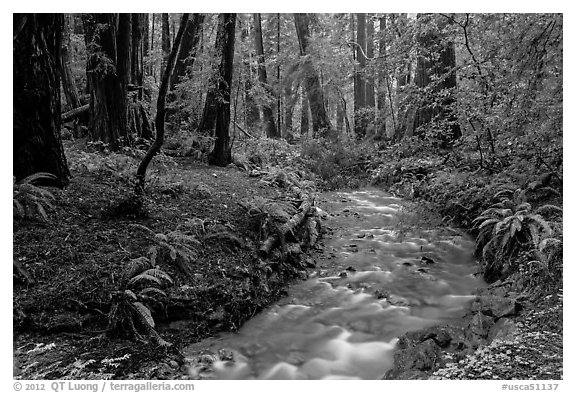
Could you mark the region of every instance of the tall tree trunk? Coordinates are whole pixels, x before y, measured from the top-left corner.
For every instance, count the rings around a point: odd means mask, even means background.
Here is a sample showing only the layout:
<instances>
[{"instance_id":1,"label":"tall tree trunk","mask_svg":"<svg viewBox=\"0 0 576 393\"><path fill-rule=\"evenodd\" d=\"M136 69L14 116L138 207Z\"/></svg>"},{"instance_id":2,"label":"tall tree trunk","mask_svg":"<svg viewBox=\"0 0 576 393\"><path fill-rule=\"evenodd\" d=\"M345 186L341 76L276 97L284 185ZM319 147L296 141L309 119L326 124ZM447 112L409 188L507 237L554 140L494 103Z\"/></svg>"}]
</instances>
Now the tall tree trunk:
<instances>
[{"instance_id":1,"label":"tall tree trunk","mask_svg":"<svg viewBox=\"0 0 576 393\"><path fill-rule=\"evenodd\" d=\"M254 129L258 127L260 122L260 110L254 97L253 82L257 77L257 71L253 65L252 57L254 53L249 49L253 46L250 45L250 27L249 23L245 23L241 29L241 39L243 43L242 47L247 49L243 52L244 60L243 58L244 76L243 74L244 100L245 124L248 129Z\"/></svg>"},{"instance_id":2,"label":"tall tree trunk","mask_svg":"<svg viewBox=\"0 0 576 393\"><path fill-rule=\"evenodd\" d=\"M131 62L130 83L136 86L143 87L143 74L144 36L145 14L140 13L136 13L132 15L132 32L131 55ZM142 89L139 89L139 99L142 99Z\"/></svg>"},{"instance_id":3,"label":"tall tree trunk","mask_svg":"<svg viewBox=\"0 0 576 393\"><path fill-rule=\"evenodd\" d=\"M281 94L282 90L281 71L281 63L279 60L277 63L277 86L278 86L276 95L277 97L277 117L278 137L282 137L282 126L281 113L282 105ZM277 12L276 16L277 20L277 46L276 51L277 59L280 59L281 22L281 14Z\"/></svg>"},{"instance_id":4,"label":"tall tree trunk","mask_svg":"<svg viewBox=\"0 0 576 393\"><path fill-rule=\"evenodd\" d=\"M89 43L88 48L87 73L90 89L90 134L92 140L107 143L114 149L129 142L128 135L126 111L127 105L125 82L129 66L125 58L118 58L118 52L117 41L119 21L118 14L84 14L83 18L86 38ZM125 54L125 45L123 41L121 53ZM124 24L122 30L126 30Z\"/></svg>"},{"instance_id":5,"label":"tall tree trunk","mask_svg":"<svg viewBox=\"0 0 576 393\"><path fill-rule=\"evenodd\" d=\"M344 123L344 119L345 115L343 106L342 101L339 97L336 101L336 128L338 135L342 134Z\"/></svg>"},{"instance_id":6,"label":"tall tree trunk","mask_svg":"<svg viewBox=\"0 0 576 393\"><path fill-rule=\"evenodd\" d=\"M174 46L171 50L167 60L165 73L163 73L157 103L157 109L155 123L157 132L156 139L142 160L137 170L136 178L137 182L135 195L142 196L144 192L146 171L149 164L153 158L158 152L163 144L164 140L164 130L166 110L165 101L168 90L171 73L173 72L174 66L178 52L180 49L181 44L186 22L187 22L190 14L184 13L181 20L181 24L177 34L174 40Z\"/></svg>"},{"instance_id":7,"label":"tall tree trunk","mask_svg":"<svg viewBox=\"0 0 576 393\"><path fill-rule=\"evenodd\" d=\"M154 52L155 33L156 23L156 14L152 12L152 25L150 39L150 53ZM155 76L154 62L150 60L149 69L149 75Z\"/></svg>"},{"instance_id":8,"label":"tall tree trunk","mask_svg":"<svg viewBox=\"0 0 576 393\"><path fill-rule=\"evenodd\" d=\"M366 14L362 13L357 13L357 36L355 44L357 64L354 76L354 119L355 131L357 138L363 138L366 132L366 117L363 109L366 107L366 84L364 76L364 72L366 61L365 55L366 53Z\"/></svg>"},{"instance_id":9,"label":"tall tree trunk","mask_svg":"<svg viewBox=\"0 0 576 393\"><path fill-rule=\"evenodd\" d=\"M221 43L222 47L222 57L219 69L219 80L218 89L222 99L217 102L216 138L214 148L209 155L209 163L213 165L226 166L232 162L229 131L230 115L230 101L233 71L235 35L236 14L221 14L220 18L225 30L224 38Z\"/></svg>"},{"instance_id":10,"label":"tall tree trunk","mask_svg":"<svg viewBox=\"0 0 576 393\"><path fill-rule=\"evenodd\" d=\"M37 172L47 172L56 176L56 185L63 187L69 183L70 174L65 157L60 135L61 120L60 85L59 69L61 65L60 52L62 41L62 31L64 22L62 14L15 14L13 19L13 174L17 181Z\"/></svg>"},{"instance_id":11,"label":"tall tree trunk","mask_svg":"<svg viewBox=\"0 0 576 393\"><path fill-rule=\"evenodd\" d=\"M138 13L131 15L132 25L130 67L130 84L133 85L132 90L136 89L134 93L128 93L128 115L129 129L140 138L149 139L153 137L152 130L145 107L142 102L144 98L144 45L147 34L146 24L148 14Z\"/></svg>"},{"instance_id":12,"label":"tall tree trunk","mask_svg":"<svg viewBox=\"0 0 576 393\"><path fill-rule=\"evenodd\" d=\"M72 73L70 65L71 61L70 56L70 37L73 20L73 14L64 14L64 25L61 50L61 65L62 85L69 111L76 108L82 106Z\"/></svg>"},{"instance_id":13,"label":"tall tree trunk","mask_svg":"<svg viewBox=\"0 0 576 393\"><path fill-rule=\"evenodd\" d=\"M162 13L162 38L161 36L162 44L162 54L161 71L161 75L165 74L164 73L165 65L169 56L171 47L170 42L170 32L169 13Z\"/></svg>"},{"instance_id":14,"label":"tall tree trunk","mask_svg":"<svg viewBox=\"0 0 576 393\"><path fill-rule=\"evenodd\" d=\"M204 20L204 14L198 14L196 12L186 24L181 46L171 78L170 83L170 88L172 91L183 76L190 75L195 59L198 45L202 32L202 28Z\"/></svg>"},{"instance_id":15,"label":"tall tree trunk","mask_svg":"<svg viewBox=\"0 0 576 393\"><path fill-rule=\"evenodd\" d=\"M143 57L145 57L149 56L150 48L150 26L149 13L145 13L143 14L142 23L141 21L142 25L143 47Z\"/></svg>"},{"instance_id":16,"label":"tall tree trunk","mask_svg":"<svg viewBox=\"0 0 576 393\"><path fill-rule=\"evenodd\" d=\"M390 94L391 88L389 80L387 61L386 42L385 36L386 30L386 16L384 15L379 18L379 35L380 33L379 46L378 77L377 105L378 111L378 117L379 121L377 125L378 127L377 134L382 137L386 135L387 110L386 103L386 93ZM392 109L390 112L393 122L393 129L395 128L394 113ZM392 105L392 101L390 99L390 105Z\"/></svg>"},{"instance_id":17,"label":"tall tree trunk","mask_svg":"<svg viewBox=\"0 0 576 393\"><path fill-rule=\"evenodd\" d=\"M201 132L212 135L216 126L218 101L219 101L223 98L219 94L218 86L220 74L218 73L211 76L208 85L208 89L201 122L199 129ZM220 62L223 55L224 42L226 41L226 27L224 24L224 20L221 13L219 20L217 30L214 59Z\"/></svg>"},{"instance_id":18,"label":"tall tree trunk","mask_svg":"<svg viewBox=\"0 0 576 393\"><path fill-rule=\"evenodd\" d=\"M309 102L303 86L302 90L303 90L302 96L301 107L301 124L300 131L301 135L306 136L308 135L309 131L309 113L310 111L309 106Z\"/></svg>"},{"instance_id":19,"label":"tall tree trunk","mask_svg":"<svg viewBox=\"0 0 576 393\"><path fill-rule=\"evenodd\" d=\"M267 81L267 74L265 64L263 45L261 22L260 14L253 14L254 20L254 31L255 47L258 65L258 74L259 82L263 85L264 89L269 96L273 95ZM264 123L266 134L270 138L278 138L279 134L276 128L272 106L269 102L272 97L266 97L262 106L263 109Z\"/></svg>"},{"instance_id":20,"label":"tall tree trunk","mask_svg":"<svg viewBox=\"0 0 576 393\"><path fill-rule=\"evenodd\" d=\"M430 30L420 31L418 35L419 53L417 60L415 83L418 88L423 89L432 85L432 97L422 99L418 106L412 130L414 134L420 126L433 122L447 122L443 127L447 133L440 137L442 143L445 144L461 136L461 132L453 106L456 102L454 91L456 84L456 74L455 69L456 63L454 42L448 41L442 35L442 30L447 24L444 18L437 20L437 30ZM437 17L433 15L426 14L421 16L422 24Z\"/></svg>"},{"instance_id":21,"label":"tall tree trunk","mask_svg":"<svg viewBox=\"0 0 576 393\"><path fill-rule=\"evenodd\" d=\"M374 21L369 13L366 26L366 56L370 59L374 59ZM368 75L366 79L366 106L371 109L372 109L372 113L370 115L370 119L373 120L375 111L375 83L373 75Z\"/></svg>"},{"instance_id":22,"label":"tall tree trunk","mask_svg":"<svg viewBox=\"0 0 576 393\"><path fill-rule=\"evenodd\" d=\"M300 49L300 54L302 58L302 66L304 70L304 84L307 92L312 118L313 130L316 137L322 137L331 136L331 125L329 121L324 103L322 88L319 77L313 65L309 56L306 56L309 43L310 34L309 27L309 19L308 14L294 14L295 23Z\"/></svg>"}]
</instances>

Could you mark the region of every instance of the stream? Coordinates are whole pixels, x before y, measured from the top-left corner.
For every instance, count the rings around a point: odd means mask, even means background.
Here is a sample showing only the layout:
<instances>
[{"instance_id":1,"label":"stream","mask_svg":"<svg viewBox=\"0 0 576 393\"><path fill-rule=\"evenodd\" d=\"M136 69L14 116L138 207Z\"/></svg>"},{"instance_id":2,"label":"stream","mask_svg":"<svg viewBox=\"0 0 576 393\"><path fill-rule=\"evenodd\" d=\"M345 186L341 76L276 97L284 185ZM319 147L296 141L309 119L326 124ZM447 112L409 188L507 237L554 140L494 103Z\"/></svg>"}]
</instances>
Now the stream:
<instances>
[{"instance_id":1,"label":"stream","mask_svg":"<svg viewBox=\"0 0 576 393\"><path fill-rule=\"evenodd\" d=\"M208 348L214 351L223 348L233 353L234 362L216 361L211 365L214 379L380 379L393 364L393 355L396 342L401 334L463 317L473 299L472 292L484 283L474 276L476 265L472 255L474 244L471 239L450 228L429 228L425 225L418 225L419 218L409 212L409 203L376 189L364 189L348 192L323 193L318 200L319 206L330 215L322 224L333 232L324 236L325 253L317 261L317 267L308 280L291 285L287 296L247 322L237 333L224 335L191 345L184 352L192 358Z\"/></svg>"}]
</instances>

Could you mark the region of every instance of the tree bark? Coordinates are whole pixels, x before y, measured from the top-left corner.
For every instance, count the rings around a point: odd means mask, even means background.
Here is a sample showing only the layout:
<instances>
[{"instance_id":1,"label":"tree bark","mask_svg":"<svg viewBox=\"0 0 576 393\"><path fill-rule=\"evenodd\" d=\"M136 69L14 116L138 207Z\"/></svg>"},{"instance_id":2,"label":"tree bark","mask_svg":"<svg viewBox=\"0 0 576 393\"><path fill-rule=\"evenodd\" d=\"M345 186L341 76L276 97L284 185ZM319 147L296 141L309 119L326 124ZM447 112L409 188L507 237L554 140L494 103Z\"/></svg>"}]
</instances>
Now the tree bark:
<instances>
[{"instance_id":1,"label":"tree bark","mask_svg":"<svg viewBox=\"0 0 576 393\"><path fill-rule=\"evenodd\" d=\"M366 56L370 59L374 59L374 21L369 13L366 25ZM375 83L373 75L368 75L366 79L366 106L372 109L372 114L370 114L371 121L373 120L375 111Z\"/></svg>"},{"instance_id":2,"label":"tree bark","mask_svg":"<svg viewBox=\"0 0 576 393\"><path fill-rule=\"evenodd\" d=\"M263 44L262 36L261 19L260 14L256 13L253 14L254 20L254 31L255 47L258 65L258 78L260 83L262 84L268 96L273 96L267 80L267 74L265 64ZM272 97L266 97L262 106L263 109L264 123L266 134L269 138L278 138L279 134L275 124L272 106L269 102Z\"/></svg>"},{"instance_id":3,"label":"tree bark","mask_svg":"<svg viewBox=\"0 0 576 393\"><path fill-rule=\"evenodd\" d=\"M301 135L306 136L308 135L309 131L309 113L310 111L309 106L309 102L304 90L304 86L302 90L303 90L301 106L301 122L300 131Z\"/></svg>"},{"instance_id":4,"label":"tree bark","mask_svg":"<svg viewBox=\"0 0 576 393\"><path fill-rule=\"evenodd\" d=\"M315 137L324 137L331 136L331 125L327 115L323 97L322 87L317 73L307 52L309 44L310 33L309 28L309 19L308 14L294 14L295 25L299 43L303 69L305 74L304 79L304 85L307 92L312 118L313 131Z\"/></svg>"},{"instance_id":5,"label":"tree bark","mask_svg":"<svg viewBox=\"0 0 576 393\"><path fill-rule=\"evenodd\" d=\"M170 32L169 13L162 13L162 34L161 38L162 44L162 52L161 71L161 75L164 75L164 72L167 60L169 56L171 47L170 42Z\"/></svg>"},{"instance_id":6,"label":"tree bark","mask_svg":"<svg viewBox=\"0 0 576 393\"><path fill-rule=\"evenodd\" d=\"M156 130L156 139L142 160L138 168L136 176L137 184L135 192L137 196L141 196L144 192L146 171L148 166L153 158L158 152L163 144L164 140L164 126L166 111L165 103L169 85L170 78L173 71L177 55L180 48L185 27L190 14L183 13L180 26L174 41L174 46L171 50L167 60L165 72L162 76L162 81L160 87L157 103L157 111L155 120Z\"/></svg>"},{"instance_id":7,"label":"tree bark","mask_svg":"<svg viewBox=\"0 0 576 393\"><path fill-rule=\"evenodd\" d=\"M236 14L221 14L220 19L225 31L224 37L221 43L222 47L222 58L220 63L219 72L220 77L218 87L219 93L222 99L217 101L216 138L214 148L209 155L209 162L211 165L226 166L232 162L229 132L230 114L230 95L232 82L234 53L235 36Z\"/></svg>"},{"instance_id":8,"label":"tree bark","mask_svg":"<svg viewBox=\"0 0 576 393\"><path fill-rule=\"evenodd\" d=\"M250 41L250 29L248 23L241 27L241 38L244 45L241 47L246 49L243 54L244 58L243 60L244 74L243 73L244 101L245 125L250 129L255 129L260 124L260 110L255 99L253 90L253 80L255 79L254 75L257 75L257 70L253 67L253 63L252 59L253 53L250 49L251 48Z\"/></svg>"},{"instance_id":9,"label":"tree bark","mask_svg":"<svg viewBox=\"0 0 576 393\"><path fill-rule=\"evenodd\" d=\"M145 26L146 14L136 13L132 15L132 32L131 55L131 62L130 83L143 88L143 69ZM143 89L141 88L138 93L138 98L142 100L143 94Z\"/></svg>"},{"instance_id":10,"label":"tree bark","mask_svg":"<svg viewBox=\"0 0 576 393\"><path fill-rule=\"evenodd\" d=\"M60 86L59 69L61 65L60 52L62 41L62 31L64 22L62 14L15 14L13 16L13 172L17 181L38 172L47 172L56 176L56 186L65 187L69 182L70 175L60 136L61 119Z\"/></svg>"},{"instance_id":11,"label":"tree bark","mask_svg":"<svg viewBox=\"0 0 576 393\"><path fill-rule=\"evenodd\" d=\"M183 77L190 75L195 59L198 45L202 32L202 28L204 20L204 14L193 13L191 19L187 22L183 35L181 46L171 78L170 83L170 90L173 90Z\"/></svg>"},{"instance_id":12,"label":"tree bark","mask_svg":"<svg viewBox=\"0 0 576 393\"><path fill-rule=\"evenodd\" d=\"M366 84L364 76L364 72L366 61L365 55L366 53L366 14L362 13L357 13L357 35L355 44L356 52L356 57L357 63L354 75L354 122L356 138L364 138L366 131L366 115L364 112L366 105Z\"/></svg>"},{"instance_id":13,"label":"tree bark","mask_svg":"<svg viewBox=\"0 0 576 393\"><path fill-rule=\"evenodd\" d=\"M118 14L84 14L83 18L86 37L88 45L87 73L90 90L90 124L89 131L92 140L107 143L114 149L129 143L129 139L127 123L127 112L126 73L130 71L125 58L118 59L117 26L120 27ZM125 36L121 41L122 48L119 52L125 55L126 51ZM126 21L123 17L122 31L126 31Z\"/></svg>"},{"instance_id":14,"label":"tree bark","mask_svg":"<svg viewBox=\"0 0 576 393\"><path fill-rule=\"evenodd\" d=\"M80 107L81 105L79 96L72 73L70 65L71 61L70 56L70 37L73 20L73 14L64 14L64 25L61 50L61 66L62 84L63 90L69 110Z\"/></svg>"},{"instance_id":15,"label":"tree bark","mask_svg":"<svg viewBox=\"0 0 576 393\"><path fill-rule=\"evenodd\" d=\"M219 73L212 75L208 84L208 89L201 122L199 129L201 132L212 135L216 126L218 101L219 101L223 98L219 96L219 91L218 86L219 82ZM219 18L215 47L215 52L214 57L216 61L221 61L223 54L224 43L226 39L226 27L221 16Z\"/></svg>"}]
</instances>

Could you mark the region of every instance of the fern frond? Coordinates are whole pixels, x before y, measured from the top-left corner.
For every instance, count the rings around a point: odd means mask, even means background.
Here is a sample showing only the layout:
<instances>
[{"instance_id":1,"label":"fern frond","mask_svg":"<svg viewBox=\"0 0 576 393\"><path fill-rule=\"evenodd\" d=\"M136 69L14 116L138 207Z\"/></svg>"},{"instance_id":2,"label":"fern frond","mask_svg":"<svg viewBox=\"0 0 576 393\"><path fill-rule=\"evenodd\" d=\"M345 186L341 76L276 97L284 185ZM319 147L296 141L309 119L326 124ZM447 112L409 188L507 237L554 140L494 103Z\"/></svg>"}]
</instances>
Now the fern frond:
<instances>
[{"instance_id":1,"label":"fern frond","mask_svg":"<svg viewBox=\"0 0 576 393\"><path fill-rule=\"evenodd\" d=\"M148 307L146 307L143 303L139 302L135 302L133 303L132 303L136 312L141 316L140 320L146 323L149 327L153 328L155 327L155 323L150 311Z\"/></svg>"},{"instance_id":2,"label":"fern frond","mask_svg":"<svg viewBox=\"0 0 576 393\"><path fill-rule=\"evenodd\" d=\"M144 289L137 294L140 296L146 296L150 297L155 294L164 297L168 296L167 295L165 292L157 288L150 287Z\"/></svg>"},{"instance_id":3,"label":"fern frond","mask_svg":"<svg viewBox=\"0 0 576 393\"><path fill-rule=\"evenodd\" d=\"M159 269L155 268L151 269L149 269L143 272L142 275L146 275L154 277L160 280L163 280L171 284L173 283L173 281L171 277L165 272Z\"/></svg>"},{"instance_id":4,"label":"fern frond","mask_svg":"<svg viewBox=\"0 0 576 393\"><path fill-rule=\"evenodd\" d=\"M516 206L515 210L517 213L520 212L526 212L530 211L532 207L530 203L526 202L525 202Z\"/></svg>"},{"instance_id":5,"label":"fern frond","mask_svg":"<svg viewBox=\"0 0 576 393\"><path fill-rule=\"evenodd\" d=\"M549 205L544 205L536 209L535 212L536 214L540 214L550 212L556 212L560 214L563 214L563 209L555 205L547 204Z\"/></svg>"},{"instance_id":6,"label":"fern frond","mask_svg":"<svg viewBox=\"0 0 576 393\"><path fill-rule=\"evenodd\" d=\"M532 214L528 216L528 217L531 221L539 225L541 229L541 231L546 237L550 236L553 232L550 226L546 220L541 216L538 214Z\"/></svg>"},{"instance_id":7,"label":"fern frond","mask_svg":"<svg viewBox=\"0 0 576 393\"><path fill-rule=\"evenodd\" d=\"M43 179L52 180L56 180L57 178L56 176L50 173L44 172L37 172L19 181L17 184L31 184Z\"/></svg>"},{"instance_id":8,"label":"fern frond","mask_svg":"<svg viewBox=\"0 0 576 393\"><path fill-rule=\"evenodd\" d=\"M500 220L495 218L491 218L482 222L478 227L480 230L484 228L489 225L493 225L499 222L500 222Z\"/></svg>"},{"instance_id":9,"label":"fern frond","mask_svg":"<svg viewBox=\"0 0 576 393\"><path fill-rule=\"evenodd\" d=\"M142 282L146 282L146 281L154 283L160 286L162 286L162 281L158 278L147 274L141 273L128 281L128 286L132 286L138 283Z\"/></svg>"},{"instance_id":10,"label":"fern frond","mask_svg":"<svg viewBox=\"0 0 576 393\"><path fill-rule=\"evenodd\" d=\"M127 289L129 290L125 290L124 293L133 301L137 301L137 297L135 293L131 290Z\"/></svg>"},{"instance_id":11,"label":"fern frond","mask_svg":"<svg viewBox=\"0 0 576 393\"><path fill-rule=\"evenodd\" d=\"M149 259L145 257L138 257L140 258L133 259L129 261L127 266L124 268L122 278L123 282L127 282L131 279L148 269L152 268L153 266Z\"/></svg>"},{"instance_id":12,"label":"fern frond","mask_svg":"<svg viewBox=\"0 0 576 393\"><path fill-rule=\"evenodd\" d=\"M542 252L546 250L547 248L552 247L561 247L562 245L562 241L558 239L554 238L544 238L540 243L538 249Z\"/></svg>"}]
</instances>

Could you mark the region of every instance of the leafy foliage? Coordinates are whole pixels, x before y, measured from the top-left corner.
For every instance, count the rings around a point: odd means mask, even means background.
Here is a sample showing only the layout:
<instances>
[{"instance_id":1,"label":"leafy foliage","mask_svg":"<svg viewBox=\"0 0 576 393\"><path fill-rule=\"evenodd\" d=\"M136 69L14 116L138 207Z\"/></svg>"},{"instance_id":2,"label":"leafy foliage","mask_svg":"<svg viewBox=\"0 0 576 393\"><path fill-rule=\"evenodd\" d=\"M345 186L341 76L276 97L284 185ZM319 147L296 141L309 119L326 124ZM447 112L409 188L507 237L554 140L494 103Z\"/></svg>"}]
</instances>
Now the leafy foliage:
<instances>
[{"instance_id":1,"label":"leafy foliage","mask_svg":"<svg viewBox=\"0 0 576 393\"><path fill-rule=\"evenodd\" d=\"M55 176L49 173L38 172L23 179L16 183L14 178L13 187L13 214L15 218L22 218L39 219L48 222L48 216L45 210L51 206L50 200L54 200L54 195L43 187L33 184L45 180L56 180Z\"/></svg>"},{"instance_id":2,"label":"leafy foliage","mask_svg":"<svg viewBox=\"0 0 576 393\"><path fill-rule=\"evenodd\" d=\"M109 316L110 331L117 334L130 334L143 341L145 340L141 332L155 340L158 345L165 346L169 344L158 335L154 329L155 325L151 310L155 306L162 305L163 300L167 295L162 289L168 284L172 284L173 280L166 272L154 266L152 261L144 256L130 261L124 269L119 289L113 296L113 304Z\"/></svg>"}]
</instances>

